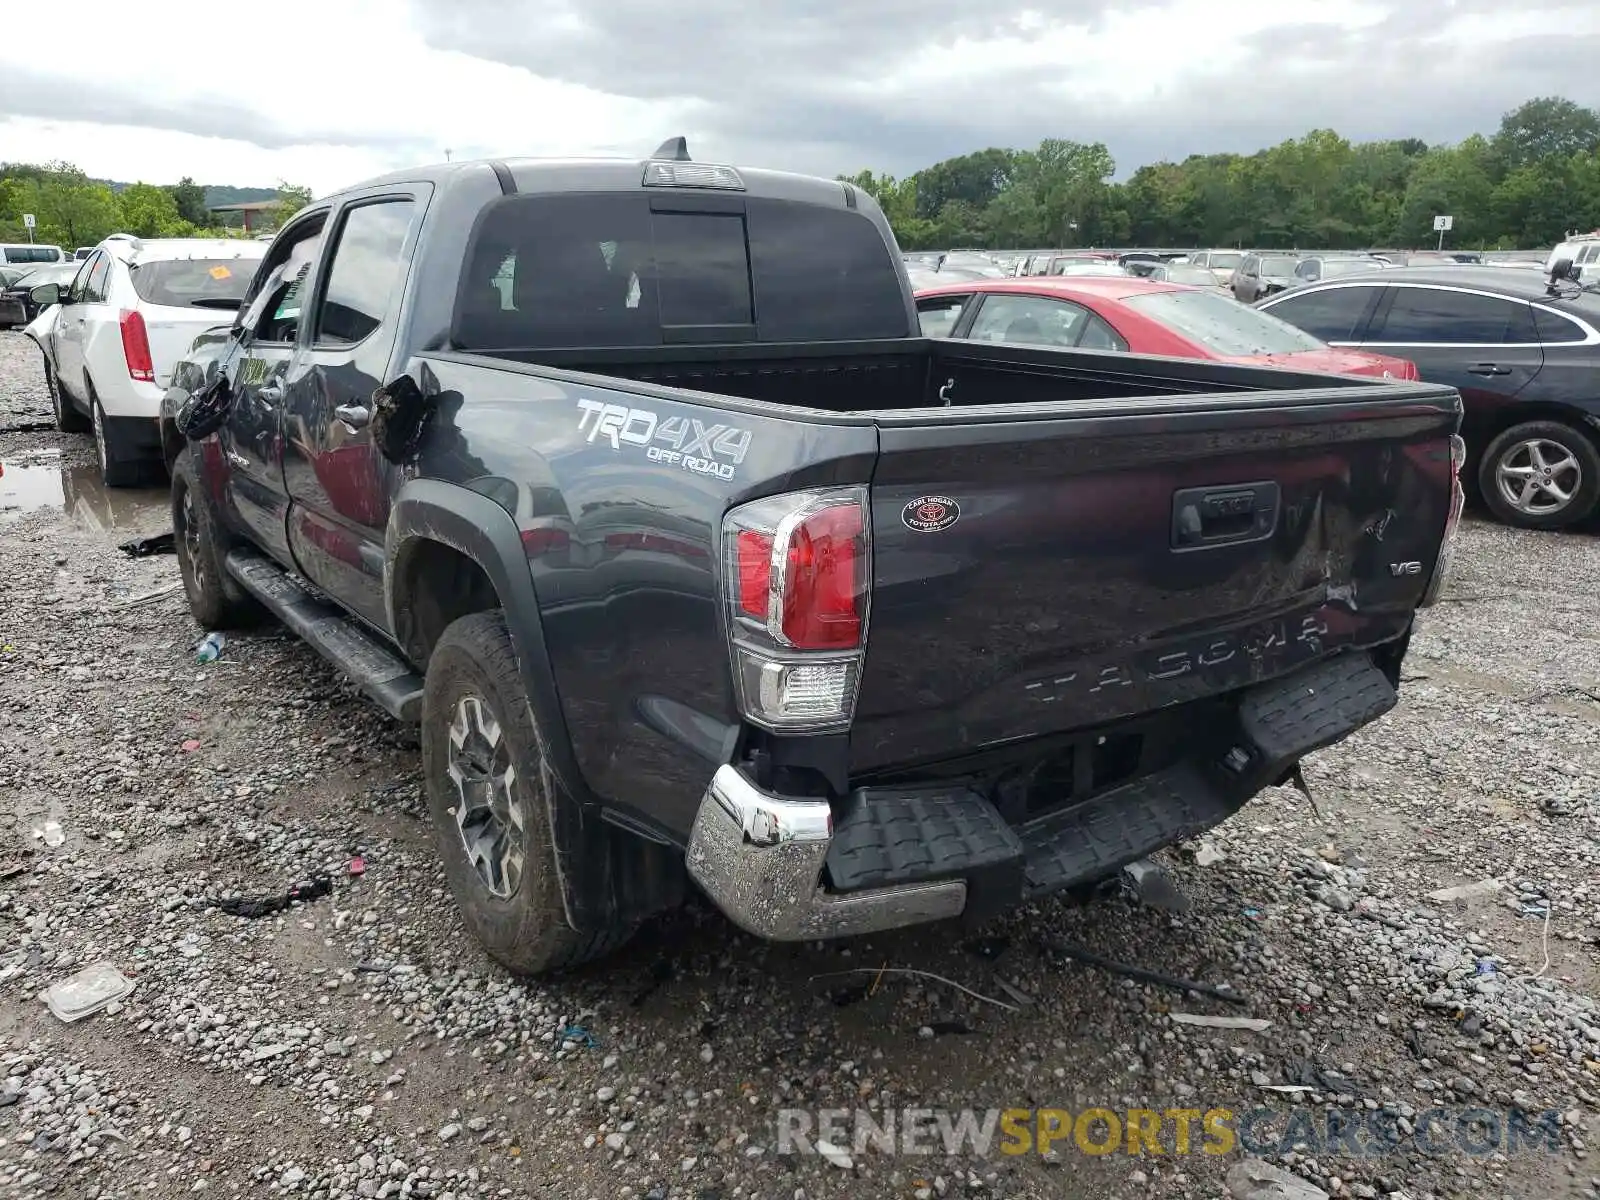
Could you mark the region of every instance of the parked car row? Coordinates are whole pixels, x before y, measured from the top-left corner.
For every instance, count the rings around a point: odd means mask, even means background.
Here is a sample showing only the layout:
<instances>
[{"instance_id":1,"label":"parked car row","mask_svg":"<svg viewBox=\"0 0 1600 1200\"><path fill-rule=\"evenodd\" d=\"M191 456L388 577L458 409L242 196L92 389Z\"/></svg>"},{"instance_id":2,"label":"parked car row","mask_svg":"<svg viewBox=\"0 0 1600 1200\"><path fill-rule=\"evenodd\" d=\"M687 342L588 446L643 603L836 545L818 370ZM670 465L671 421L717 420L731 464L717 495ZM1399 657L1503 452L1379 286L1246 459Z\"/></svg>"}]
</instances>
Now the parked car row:
<instances>
[{"instance_id":1,"label":"parked car row","mask_svg":"<svg viewBox=\"0 0 1600 1200\"><path fill-rule=\"evenodd\" d=\"M0 244L0 266L32 265L64 262L70 259L60 246L44 244L23 243Z\"/></svg>"},{"instance_id":2,"label":"parked car row","mask_svg":"<svg viewBox=\"0 0 1600 1200\"><path fill-rule=\"evenodd\" d=\"M33 267L14 267L0 268L0 329L11 329L28 324L38 316L43 306L32 298L33 289L43 283L69 284L76 274L79 264L70 261Z\"/></svg>"},{"instance_id":3,"label":"parked car row","mask_svg":"<svg viewBox=\"0 0 1600 1200\"><path fill-rule=\"evenodd\" d=\"M1200 251L1162 261L1150 254L1118 265L1108 254L1032 255L1012 268L1038 273L1002 280L934 275L915 280L923 331L930 336L1273 364L1346 373L1386 375L1449 384L1463 395L1469 478L1497 518L1519 527L1555 529L1587 519L1600 502L1600 264L1586 284L1583 268L1600 260L1600 235L1569 240L1547 264L1530 256L1489 264L1464 261L1475 254L1411 254L1426 265L1397 266L1384 255ZM1120 279L1062 278L1080 271L1113 274Z\"/></svg>"},{"instance_id":4,"label":"parked car row","mask_svg":"<svg viewBox=\"0 0 1600 1200\"><path fill-rule=\"evenodd\" d=\"M1211 287L1200 288L1124 275L1120 278L992 280L949 283L917 293L918 314L923 335L976 341L1064 347L1282 367L1291 369L1412 380L1418 377L1414 365L1396 357L1334 347L1268 314L1237 303Z\"/></svg>"},{"instance_id":5,"label":"parked car row","mask_svg":"<svg viewBox=\"0 0 1600 1200\"><path fill-rule=\"evenodd\" d=\"M1547 283L1542 274L1453 264L1447 267L1410 267L1323 281L1265 299L1260 309L1340 348L1402 355L1415 363L1423 379L1456 387L1464 402L1463 432L1469 451L1469 478L1476 480L1484 502L1502 521L1522 527L1549 529L1567 526L1591 516L1600 497L1600 453L1595 442L1600 420L1600 287L1565 280Z\"/></svg>"},{"instance_id":6,"label":"parked car row","mask_svg":"<svg viewBox=\"0 0 1600 1200\"><path fill-rule=\"evenodd\" d=\"M252 240L171 239L145 240L124 236L107 239L84 260L52 268L52 278L25 276L0 301L26 287L22 303L36 311L25 332L39 345L57 426L67 432L92 432L106 486L128 486L142 482L161 467L158 408L174 367L201 331L226 321L229 310L236 310L266 247Z\"/></svg>"}]
</instances>

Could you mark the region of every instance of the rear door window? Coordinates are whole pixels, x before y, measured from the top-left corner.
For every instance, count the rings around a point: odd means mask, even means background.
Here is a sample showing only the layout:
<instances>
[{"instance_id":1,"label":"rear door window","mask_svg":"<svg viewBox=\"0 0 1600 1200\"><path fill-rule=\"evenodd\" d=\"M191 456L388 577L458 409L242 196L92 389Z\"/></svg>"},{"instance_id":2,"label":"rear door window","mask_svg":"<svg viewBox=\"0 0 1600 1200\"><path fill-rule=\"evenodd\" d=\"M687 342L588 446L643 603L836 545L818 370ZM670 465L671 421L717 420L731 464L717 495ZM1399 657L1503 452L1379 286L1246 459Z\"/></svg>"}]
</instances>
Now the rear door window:
<instances>
[{"instance_id":1,"label":"rear door window","mask_svg":"<svg viewBox=\"0 0 1600 1200\"><path fill-rule=\"evenodd\" d=\"M1530 344L1539 342L1530 304L1518 300L1436 287L1393 287L1393 299L1366 342L1401 345L1410 344L1477 345Z\"/></svg>"},{"instance_id":2,"label":"rear door window","mask_svg":"<svg viewBox=\"0 0 1600 1200\"><path fill-rule=\"evenodd\" d=\"M412 221L414 202L408 198L359 204L346 212L334 249L318 312L315 339L318 344L360 342L380 326L402 281L402 252Z\"/></svg>"},{"instance_id":3,"label":"rear door window","mask_svg":"<svg viewBox=\"0 0 1600 1200\"><path fill-rule=\"evenodd\" d=\"M1580 344L1587 340L1587 332L1577 321L1544 308L1534 307L1533 312L1540 341L1545 345Z\"/></svg>"},{"instance_id":4,"label":"rear door window","mask_svg":"<svg viewBox=\"0 0 1600 1200\"><path fill-rule=\"evenodd\" d=\"M111 260L109 255L101 253L89 273L86 284L83 298L86 303L104 303L107 298Z\"/></svg>"},{"instance_id":5,"label":"rear door window","mask_svg":"<svg viewBox=\"0 0 1600 1200\"><path fill-rule=\"evenodd\" d=\"M970 340L1061 347L1075 347L1091 315L1083 306L1060 300L1022 295L991 294L985 296L968 336Z\"/></svg>"},{"instance_id":6,"label":"rear door window","mask_svg":"<svg viewBox=\"0 0 1600 1200\"><path fill-rule=\"evenodd\" d=\"M497 202L479 219L458 293L452 340L462 348L489 350L648 346L674 342L841 340L908 336L911 330L895 258L875 225L859 213L757 198L606 193L602 194L513 196Z\"/></svg>"},{"instance_id":7,"label":"rear door window","mask_svg":"<svg viewBox=\"0 0 1600 1200\"><path fill-rule=\"evenodd\" d=\"M1089 313L1082 327L1077 344L1078 348L1119 352L1127 352L1129 348L1127 343L1109 324L1093 313Z\"/></svg>"},{"instance_id":8,"label":"rear door window","mask_svg":"<svg viewBox=\"0 0 1600 1200\"><path fill-rule=\"evenodd\" d=\"M1342 286L1305 291L1296 291L1265 307L1264 311L1299 328L1325 342L1350 342L1358 339L1374 302L1383 289L1376 286Z\"/></svg>"}]
</instances>

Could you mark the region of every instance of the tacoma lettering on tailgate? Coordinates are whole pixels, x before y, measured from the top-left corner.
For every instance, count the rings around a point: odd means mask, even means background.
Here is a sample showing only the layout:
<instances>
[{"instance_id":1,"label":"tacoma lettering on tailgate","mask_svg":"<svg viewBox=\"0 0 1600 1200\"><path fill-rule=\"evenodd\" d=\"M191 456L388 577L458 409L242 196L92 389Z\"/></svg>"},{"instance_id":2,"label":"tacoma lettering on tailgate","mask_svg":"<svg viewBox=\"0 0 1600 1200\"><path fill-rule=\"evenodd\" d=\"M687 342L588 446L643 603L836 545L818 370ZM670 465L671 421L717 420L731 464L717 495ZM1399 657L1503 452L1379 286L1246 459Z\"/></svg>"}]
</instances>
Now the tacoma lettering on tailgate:
<instances>
[{"instance_id":1,"label":"tacoma lettering on tailgate","mask_svg":"<svg viewBox=\"0 0 1600 1200\"><path fill-rule=\"evenodd\" d=\"M1064 671L1023 684L1031 699L1048 703L1076 694L1092 695L1141 683L1169 680L1196 672L1215 671L1227 667L1227 674L1248 678L1274 673L1295 663L1315 657L1349 639L1331 631L1326 606L1308 614L1271 621L1229 633L1208 635L1205 640L1152 653L1134 659Z\"/></svg>"}]
</instances>

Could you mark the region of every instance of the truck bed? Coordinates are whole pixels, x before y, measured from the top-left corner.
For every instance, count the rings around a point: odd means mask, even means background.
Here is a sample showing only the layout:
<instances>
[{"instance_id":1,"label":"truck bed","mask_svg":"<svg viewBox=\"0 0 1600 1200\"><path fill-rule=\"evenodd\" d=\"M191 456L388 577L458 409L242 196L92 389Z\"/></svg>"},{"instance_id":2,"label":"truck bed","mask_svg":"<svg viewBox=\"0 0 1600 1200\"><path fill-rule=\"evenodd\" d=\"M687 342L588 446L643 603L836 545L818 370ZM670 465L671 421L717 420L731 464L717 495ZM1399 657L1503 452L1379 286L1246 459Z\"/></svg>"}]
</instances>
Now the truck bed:
<instances>
[{"instance_id":1,"label":"truck bed","mask_svg":"<svg viewBox=\"0 0 1600 1200\"><path fill-rule=\"evenodd\" d=\"M1115 400L1131 397L1305 388L1334 389L1372 385L1372 381L1233 364L1053 348L918 338L876 342L584 350L496 351L496 359L761 402L844 413L881 412L943 406L947 398L952 407Z\"/></svg>"},{"instance_id":2,"label":"truck bed","mask_svg":"<svg viewBox=\"0 0 1600 1200\"><path fill-rule=\"evenodd\" d=\"M835 778L901 778L962 751L1039 760L1047 741L1218 698L1329 656L1403 639L1434 567L1450 501L1450 437L1460 418L1452 388L1191 361L921 339L903 343L539 353L534 362L445 351L422 354L409 369L443 394L473 398L423 454L422 472L505 496L526 542L563 703L588 780L599 794L681 839L699 802L708 747L724 745L739 725L719 608L720 523L730 506L795 488L855 484L870 488L871 604L858 705ZM959 519L935 532L919 532L906 517L926 497L947 500ZM647 804L629 797L643 771L656 782ZM665 723L649 715L673 708L695 718ZM1162 760L1138 751L1135 774ZM1058 800L1080 789L1046 786Z\"/></svg>"}]
</instances>

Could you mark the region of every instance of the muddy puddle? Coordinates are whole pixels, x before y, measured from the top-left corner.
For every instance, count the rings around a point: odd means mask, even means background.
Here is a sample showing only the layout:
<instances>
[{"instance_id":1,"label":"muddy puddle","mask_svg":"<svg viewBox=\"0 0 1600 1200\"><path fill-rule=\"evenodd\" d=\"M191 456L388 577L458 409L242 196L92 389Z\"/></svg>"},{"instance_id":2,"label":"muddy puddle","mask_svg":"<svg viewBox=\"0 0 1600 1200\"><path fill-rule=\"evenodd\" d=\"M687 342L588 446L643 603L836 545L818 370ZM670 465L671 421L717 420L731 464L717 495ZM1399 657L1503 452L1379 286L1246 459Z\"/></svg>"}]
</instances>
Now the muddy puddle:
<instances>
[{"instance_id":1,"label":"muddy puddle","mask_svg":"<svg viewBox=\"0 0 1600 1200\"><path fill-rule=\"evenodd\" d=\"M169 495L165 488L109 489L104 486L97 465L69 466L62 461L59 452L48 451L0 459L0 526L40 509L60 512L84 528L111 534L145 534L159 532L170 526Z\"/></svg>"}]
</instances>

